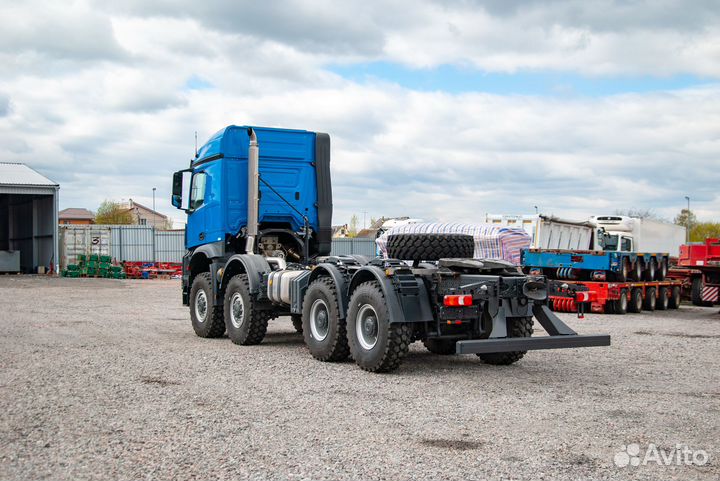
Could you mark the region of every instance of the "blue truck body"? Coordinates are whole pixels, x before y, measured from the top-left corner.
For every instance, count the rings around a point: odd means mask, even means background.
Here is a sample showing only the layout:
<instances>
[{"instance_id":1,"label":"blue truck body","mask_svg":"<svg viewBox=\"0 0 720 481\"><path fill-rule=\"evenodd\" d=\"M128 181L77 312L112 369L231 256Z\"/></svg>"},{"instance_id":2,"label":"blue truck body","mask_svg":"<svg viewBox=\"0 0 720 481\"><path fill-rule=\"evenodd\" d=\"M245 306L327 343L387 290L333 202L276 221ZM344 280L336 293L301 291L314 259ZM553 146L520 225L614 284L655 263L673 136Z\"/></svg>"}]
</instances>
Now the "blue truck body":
<instances>
[{"instance_id":1,"label":"blue truck body","mask_svg":"<svg viewBox=\"0 0 720 481\"><path fill-rule=\"evenodd\" d=\"M202 182L200 174L204 174L205 184L203 202L189 213L187 220L186 248L191 248L211 242L222 241L227 233L237 234L247 223L247 196L248 126L228 126L212 136L208 142L199 149L197 158L192 162L193 180L191 184L195 187ZM283 225L294 231L302 230L304 224L303 213L307 218L311 229L319 232L318 209L318 183L315 166L316 156L316 133L300 130L253 127L262 146L259 168L260 176L298 210L289 209L285 201L262 182L260 186L259 222L263 225Z\"/></svg>"}]
</instances>

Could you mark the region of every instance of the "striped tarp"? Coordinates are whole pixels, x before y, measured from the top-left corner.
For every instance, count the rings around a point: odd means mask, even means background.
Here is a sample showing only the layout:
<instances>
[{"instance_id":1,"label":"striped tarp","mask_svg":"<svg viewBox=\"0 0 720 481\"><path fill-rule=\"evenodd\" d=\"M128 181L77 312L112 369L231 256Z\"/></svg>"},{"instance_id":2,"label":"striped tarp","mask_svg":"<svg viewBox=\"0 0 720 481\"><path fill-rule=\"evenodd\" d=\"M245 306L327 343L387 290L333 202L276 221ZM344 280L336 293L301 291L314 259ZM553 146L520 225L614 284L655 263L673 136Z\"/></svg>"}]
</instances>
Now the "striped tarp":
<instances>
[{"instance_id":1,"label":"striped tarp","mask_svg":"<svg viewBox=\"0 0 720 481\"><path fill-rule=\"evenodd\" d=\"M386 245L389 236L394 234L415 233L452 233L473 235L475 246L474 257L480 259L500 259L508 261L516 265L520 265L522 249L529 248L531 240L529 235L522 229L486 224L452 223L417 223L397 226L390 229L375 240L383 256L387 257Z\"/></svg>"}]
</instances>

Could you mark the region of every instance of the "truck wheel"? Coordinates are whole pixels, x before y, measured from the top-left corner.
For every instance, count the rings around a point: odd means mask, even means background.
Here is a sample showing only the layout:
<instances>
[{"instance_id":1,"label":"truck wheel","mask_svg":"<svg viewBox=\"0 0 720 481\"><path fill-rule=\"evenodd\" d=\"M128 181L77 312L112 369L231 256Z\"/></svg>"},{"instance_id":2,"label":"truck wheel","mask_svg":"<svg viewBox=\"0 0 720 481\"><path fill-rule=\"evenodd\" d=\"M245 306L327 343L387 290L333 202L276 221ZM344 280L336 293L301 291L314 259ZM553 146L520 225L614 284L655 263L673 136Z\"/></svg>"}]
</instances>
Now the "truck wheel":
<instances>
[{"instance_id":1,"label":"truck wheel","mask_svg":"<svg viewBox=\"0 0 720 481\"><path fill-rule=\"evenodd\" d=\"M654 281L656 276L656 270L657 264L655 259L653 258L654 259L650 259L643 274L646 281Z\"/></svg>"},{"instance_id":2,"label":"truck wheel","mask_svg":"<svg viewBox=\"0 0 720 481\"><path fill-rule=\"evenodd\" d=\"M664 259L660 260L656 274L657 279L661 281L666 279L668 271L668 268L667 259L663 258Z\"/></svg>"},{"instance_id":3,"label":"truck wheel","mask_svg":"<svg viewBox=\"0 0 720 481\"><path fill-rule=\"evenodd\" d=\"M627 282L630 268L628 259L624 259L621 266L619 271L615 273L614 277L617 282Z\"/></svg>"},{"instance_id":4,"label":"truck wheel","mask_svg":"<svg viewBox=\"0 0 720 481\"><path fill-rule=\"evenodd\" d=\"M660 286L658 293L659 293L656 305L657 310L667 310L669 305L669 290L667 286Z\"/></svg>"},{"instance_id":5,"label":"truck wheel","mask_svg":"<svg viewBox=\"0 0 720 481\"><path fill-rule=\"evenodd\" d=\"M302 334L303 332L302 320L302 316L298 314L293 314L291 315L291 319L294 329L295 327L296 332Z\"/></svg>"},{"instance_id":6,"label":"truck wheel","mask_svg":"<svg viewBox=\"0 0 720 481\"><path fill-rule=\"evenodd\" d=\"M698 306L706 307L710 307L713 305L711 302L703 301L702 299L703 281L701 277L695 277L692 281L691 298L693 305Z\"/></svg>"},{"instance_id":7,"label":"truck wheel","mask_svg":"<svg viewBox=\"0 0 720 481\"><path fill-rule=\"evenodd\" d=\"M636 281L640 281L642 280L643 270L643 264L641 259L636 259L635 263L632 266L631 272L630 275L631 279Z\"/></svg>"},{"instance_id":8,"label":"truck wheel","mask_svg":"<svg viewBox=\"0 0 720 481\"><path fill-rule=\"evenodd\" d=\"M510 365L520 360L525 355L527 351L516 351L512 352L492 353L476 354L483 362L494 365ZM508 318L508 324L510 337L531 337L533 332L533 317L519 317L517 318Z\"/></svg>"},{"instance_id":9,"label":"truck wheel","mask_svg":"<svg viewBox=\"0 0 720 481\"><path fill-rule=\"evenodd\" d=\"M620 292L620 296L618 300L614 301L613 300L614 314L625 315L628 311L628 293L627 289L622 289Z\"/></svg>"},{"instance_id":10,"label":"truck wheel","mask_svg":"<svg viewBox=\"0 0 720 481\"><path fill-rule=\"evenodd\" d=\"M678 286L673 286L672 288L671 295L668 306L671 309L677 309L680 307L681 299L681 288Z\"/></svg>"},{"instance_id":11,"label":"truck wheel","mask_svg":"<svg viewBox=\"0 0 720 481\"><path fill-rule=\"evenodd\" d=\"M225 331L225 324L223 318L223 311L222 306L212 306L211 301L213 293L211 276L209 272L205 272L198 275L194 278L190 293L190 313L193 328L197 336L205 338L214 338L221 337Z\"/></svg>"},{"instance_id":12,"label":"truck wheel","mask_svg":"<svg viewBox=\"0 0 720 481\"><path fill-rule=\"evenodd\" d=\"M438 339L431 338L423 340L423 343L427 350L435 354L442 355L448 355L456 353L456 340Z\"/></svg>"},{"instance_id":13,"label":"truck wheel","mask_svg":"<svg viewBox=\"0 0 720 481\"><path fill-rule=\"evenodd\" d=\"M250 294L249 283L247 274L237 274L231 278L227 286L225 294L224 311L225 322L228 336L233 343L241 345L255 345L261 343L266 333L268 322L272 315L272 310L259 310L257 304L255 296Z\"/></svg>"},{"instance_id":14,"label":"truck wheel","mask_svg":"<svg viewBox=\"0 0 720 481\"><path fill-rule=\"evenodd\" d=\"M650 287L646 289L646 295L643 306L645 310L650 311L655 311L657 302L657 296L656 298L657 293L655 287Z\"/></svg>"},{"instance_id":15,"label":"truck wheel","mask_svg":"<svg viewBox=\"0 0 720 481\"><path fill-rule=\"evenodd\" d=\"M459 234L396 234L388 236L387 249L388 257L402 260L423 261L435 261L445 258L474 258L474 240L471 235Z\"/></svg>"},{"instance_id":16,"label":"truck wheel","mask_svg":"<svg viewBox=\"0 0 720 481\"><path fill-rule=\"evenodd\" d=\"M412 331L409 325L402 323L390 323L389 313L384 295L377 281L369 281L358 286L353 292L349 303L348 318L348 334L350 350L352 356L359 367L369 372L388 372L398 368L402 359L407 353L412 340Z\"/></svg>"},{"instance_id":17,"label":"truck wheel","mask_svg":"<svg viewBox=\"0 0 720 481\"><path fill-rule=\"evenodd\" d=\"M338 299L336 288L332 279L328 277L320 277L311 283L306 292L303 303L302 328L305 342L312 356L316 359L327 362L340 361L347 359L349 352L346 329L346 320L340 318Z\"/></svg>"},{"instance_id":18,"label":"truck wheel","mask_svg":"<svg viewBox=\"0 0 720 481\"><path fill-rule=\"evenodd\" d=\"M635 313L639 313L642 311L643 301L642 293L641 289L636 287L631 290L630 302L628 306L629 312Z\"/></svg>"}]
</instances>

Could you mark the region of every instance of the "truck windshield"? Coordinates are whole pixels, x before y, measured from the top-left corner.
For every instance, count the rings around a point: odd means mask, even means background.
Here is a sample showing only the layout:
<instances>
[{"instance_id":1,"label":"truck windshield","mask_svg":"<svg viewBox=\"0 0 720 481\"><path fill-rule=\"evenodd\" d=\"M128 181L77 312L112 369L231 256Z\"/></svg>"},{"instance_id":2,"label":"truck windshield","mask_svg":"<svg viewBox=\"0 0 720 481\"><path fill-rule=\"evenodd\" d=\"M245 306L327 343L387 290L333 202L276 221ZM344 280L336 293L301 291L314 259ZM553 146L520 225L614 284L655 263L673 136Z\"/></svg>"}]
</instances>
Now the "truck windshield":
<instances>
[{"instance_id":1,"label":"truck windshield","mask_svg":"<svg viewBox=\"0 0 720 481\"><path fill-rule=\"evenodd\" d=\"M603 237L603 246L604 250L609 251L617 251L618 243L618 235L614 235L604 234Z\"/></svg>"}]
</instances>

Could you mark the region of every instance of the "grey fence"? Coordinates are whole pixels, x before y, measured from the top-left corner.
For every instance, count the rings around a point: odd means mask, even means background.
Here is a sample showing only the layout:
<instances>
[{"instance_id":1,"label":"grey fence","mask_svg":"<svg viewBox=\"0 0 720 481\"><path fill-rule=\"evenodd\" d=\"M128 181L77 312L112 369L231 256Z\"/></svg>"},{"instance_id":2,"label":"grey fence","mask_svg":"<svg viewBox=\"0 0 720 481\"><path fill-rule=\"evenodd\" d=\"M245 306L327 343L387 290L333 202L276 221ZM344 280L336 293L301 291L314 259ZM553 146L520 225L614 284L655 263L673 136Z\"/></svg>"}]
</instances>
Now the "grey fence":
<instances>
[{"instance_id":1,"label":"grey fence","mask_svg":"<svg viewBox=\"0 0 720 481\"><path fill-rule=\"evenodd\" d=\"M376 256L376 244L374 239L364 238L334 238L332 241L331 255L344 255L357 254L372 257Z\"/></svg>"}]
</instances>

